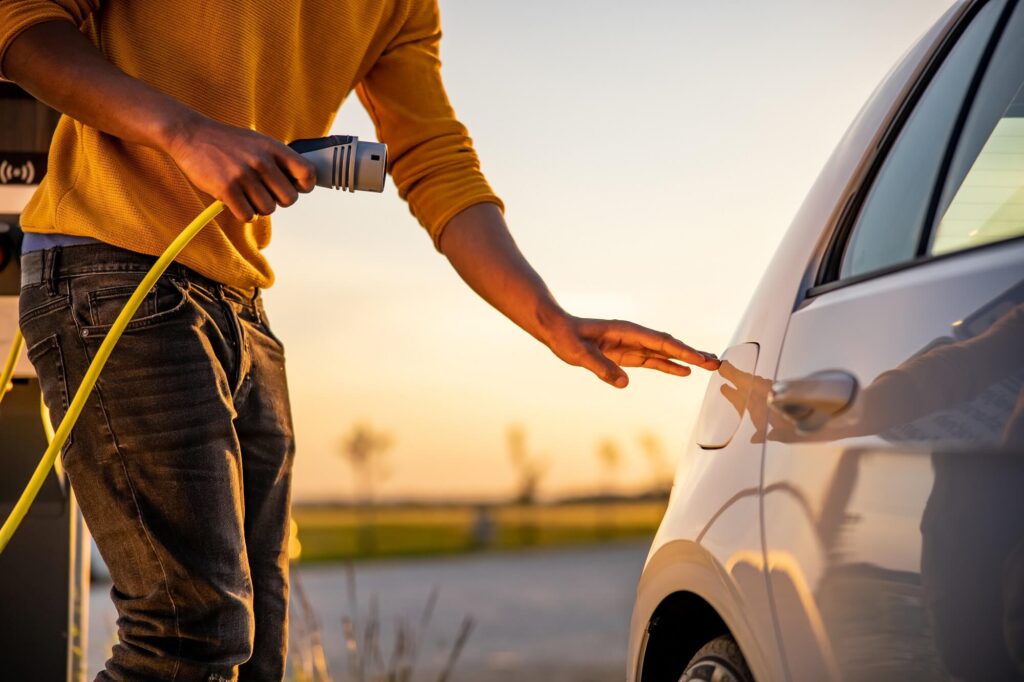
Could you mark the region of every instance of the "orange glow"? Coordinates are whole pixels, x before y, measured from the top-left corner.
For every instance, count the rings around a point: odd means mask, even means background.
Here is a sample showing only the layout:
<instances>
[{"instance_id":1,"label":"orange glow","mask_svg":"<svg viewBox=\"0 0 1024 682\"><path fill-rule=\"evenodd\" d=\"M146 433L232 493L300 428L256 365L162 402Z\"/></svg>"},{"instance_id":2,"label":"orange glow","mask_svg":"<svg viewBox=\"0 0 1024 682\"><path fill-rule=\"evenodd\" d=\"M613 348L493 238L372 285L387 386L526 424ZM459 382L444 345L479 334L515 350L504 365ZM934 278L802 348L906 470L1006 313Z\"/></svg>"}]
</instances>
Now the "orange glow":
<instances>
[{"instance_id":1,"label":"orange glow","mask_svg":"<svg viewBox=\"0 0 1024 682\"><path fill-rule=\"evenodd\" d=\"M474 137L488 179L507 204L507 218L519 245L566 308L575 314L627 319L668 331L694 347L722 352L769 257L825 160L869 93L900 55L949 5L949 0L849 3L794 2L737 7L720 3L550 3L480 3L442 1L444 73L451 100ZM523 424L532 449L551 462L540 486L541 496L598 490L605 474L595 449L603 438L615 439L624 449L616 477L620 491L647 487L652 474L637 439L644 431L656 433L674 462L690 434L708 378L702 370L683 380L632 369L630 388L616 392L580 369L566 366L466 290L390 187L383 197L316 192L275 216L275 239L268 253L279 278L266 297L270 318L286 345L298 444L295 484L297 499L349 496L350 470L336 452L338 439L357 422L368 420L391 434L390 475L380 488L380 496L513 496L516 477L504 441L509 424ZM332 131L375 137L369 121L354 98L343 107Z\"/></svg>"}]
</instances>

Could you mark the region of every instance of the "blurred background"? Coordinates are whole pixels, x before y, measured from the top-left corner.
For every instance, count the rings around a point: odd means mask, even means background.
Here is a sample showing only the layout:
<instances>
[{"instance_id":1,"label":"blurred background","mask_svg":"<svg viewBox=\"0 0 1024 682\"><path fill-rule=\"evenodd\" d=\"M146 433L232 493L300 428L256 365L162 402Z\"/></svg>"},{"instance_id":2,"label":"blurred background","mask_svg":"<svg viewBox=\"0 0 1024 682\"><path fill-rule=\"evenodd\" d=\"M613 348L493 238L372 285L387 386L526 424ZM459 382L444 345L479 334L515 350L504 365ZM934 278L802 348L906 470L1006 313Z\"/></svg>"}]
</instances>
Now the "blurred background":
<instances>
[{"instance_id":1,"label":"blurred background","mask_svg":"<svg viewBox=\"0 0 1024 682\"><path fill-rule=\"evenodd\" d=\"M269 252L278 282L266 295L271 322L286 346L298 447L294 489L298 585L291 628L294 679L614 680L623 677L628 623L635 583L707 382L704 372L683 380L634 370L627 390L612 390L582 370L566 366L465 288L390 186L383 196L315 193L274 217L275 237ZM715 2L577 0L496 2L442 0L444 74L450 98L475 141L486 175L507 204L507 219L519 244L563 305L573 314L628 319L669 332L701 350L722 351L780 237L829 154L868 95L896 60L950 5L949 0L741 0ZM93 593L91 668L98 668L114 631L111 607L101 584ZM373 128L355 97L349 98L332 131L374 138Z\"/></svg>"}]
</instances>

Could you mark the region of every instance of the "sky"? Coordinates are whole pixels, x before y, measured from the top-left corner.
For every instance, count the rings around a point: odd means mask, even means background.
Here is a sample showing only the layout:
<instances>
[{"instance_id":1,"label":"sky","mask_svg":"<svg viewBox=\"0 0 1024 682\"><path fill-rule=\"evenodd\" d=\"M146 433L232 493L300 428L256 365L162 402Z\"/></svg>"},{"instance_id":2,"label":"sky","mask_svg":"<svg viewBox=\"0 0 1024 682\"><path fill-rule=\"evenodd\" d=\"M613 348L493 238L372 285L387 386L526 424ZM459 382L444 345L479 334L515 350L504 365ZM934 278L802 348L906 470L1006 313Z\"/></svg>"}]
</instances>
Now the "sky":
<instances>
[{"instance_id":1,"label":"sky","mask_svg":"<svg viewBox=\"0 0 1024 682\"><path fill-rule=\"evenodd\" d=\"M518 244L568 312L582 316L626 319L669 332L691 345L721 354L776 246L824 162L871 91L905 51L950 5L949 0L737 0L726 2L569 0L441 0L443 73L450 98L473 138L486 176L506 204L506 217ZM341 438L361 421L391 435L386 477L378 486L382 497L501 498L514 494L516 477L507 452L506 433L513 423L524 428L530 454L547 463L540 490L545 497L591 492L611 477L622 493L648 486L654 473L639 444L641 434L655 434L673 463L686 447L708 381L702 370L684 379L633 369L627 390L610 388L580 368L569 367L479 299L458 278L389 184L383 195L316 191L274 216L274 240L268 251L278 282L265 294L270 321L285 345L298 448L294 481L296 501L351 497L354 478L338 451ZM374 139L372 125L354 95L344 105L331 131ZM604 470L597 455L600 441L616 441L623 458L617 469Z\"/></svg>"}]
</instances>

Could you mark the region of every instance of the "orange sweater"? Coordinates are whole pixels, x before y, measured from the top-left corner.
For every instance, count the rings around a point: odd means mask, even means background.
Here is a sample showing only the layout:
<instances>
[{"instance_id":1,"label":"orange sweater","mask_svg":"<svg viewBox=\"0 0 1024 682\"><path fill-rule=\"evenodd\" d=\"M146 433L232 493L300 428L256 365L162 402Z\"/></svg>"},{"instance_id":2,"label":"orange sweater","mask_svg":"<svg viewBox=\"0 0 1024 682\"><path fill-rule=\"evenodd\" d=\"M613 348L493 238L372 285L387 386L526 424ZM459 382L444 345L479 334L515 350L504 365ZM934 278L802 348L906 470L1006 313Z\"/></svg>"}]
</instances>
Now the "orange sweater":
<instances>
[{"instance_id":1,"label":"orange sweater","mask_svg":"<svg viewBox=\"0 0 1024 682\"><path fill-rule=\"evenodd\" d=\"M440 24L436 0L288 0L234 3L193 0L146 2L139 0L0 0L0 66L8 46L25 28L44 21L65 20L75 22L113 64L210 117L236 126L252 128L283 141L326 135L341 103L353 88L374 121L379 139L389 144L389 169L400 194L436 242L448 221L461 210L480 202L500 203L483 176L466 130L456 119L443 88L439 60ZM158 254L212 199L191 185L166 154L112 137L64 116L52 140L48 174L23 212L22 221L27 231L87 236L141 253ZM183 252L180 261L214 280L241 287L270 286L274 274L260 251L271 241L270 218L241 224L226 211Z\"/></svg>"}]
</instances>

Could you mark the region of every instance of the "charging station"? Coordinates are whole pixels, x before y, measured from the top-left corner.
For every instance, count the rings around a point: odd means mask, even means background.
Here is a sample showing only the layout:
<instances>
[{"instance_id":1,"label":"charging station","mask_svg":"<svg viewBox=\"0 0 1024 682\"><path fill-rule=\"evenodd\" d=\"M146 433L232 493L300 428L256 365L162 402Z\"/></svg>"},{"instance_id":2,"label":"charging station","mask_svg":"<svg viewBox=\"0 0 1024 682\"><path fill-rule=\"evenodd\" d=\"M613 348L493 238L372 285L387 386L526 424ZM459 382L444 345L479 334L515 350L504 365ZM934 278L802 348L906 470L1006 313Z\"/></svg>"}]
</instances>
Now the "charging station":
<instances>
[{"instance_id":1,"label":"charging station","mask_svg":"<svg viewBox=\"0 0 1024 682\"><path fill-rule=\"evenodd\" d=\"M4 680L84 681L86 673L90 540L72 491L60 469L50 474L23 523L0 558L0 664ZM18 299L20 288L20 214L46 171L48 147L59 115L11 83L0 83L0 356L7 355L18 325ZM0 404L0 516L7 518L48 444L41 420L41 392L33 369L23 352L15 372L11 391Z\"/></svg>"}]
</instances>

